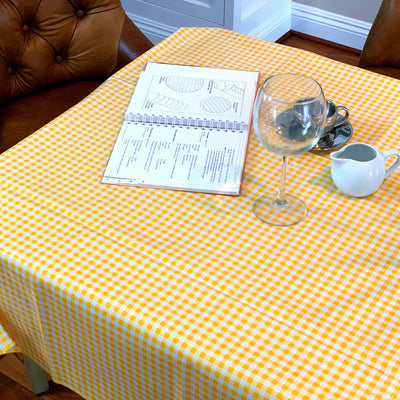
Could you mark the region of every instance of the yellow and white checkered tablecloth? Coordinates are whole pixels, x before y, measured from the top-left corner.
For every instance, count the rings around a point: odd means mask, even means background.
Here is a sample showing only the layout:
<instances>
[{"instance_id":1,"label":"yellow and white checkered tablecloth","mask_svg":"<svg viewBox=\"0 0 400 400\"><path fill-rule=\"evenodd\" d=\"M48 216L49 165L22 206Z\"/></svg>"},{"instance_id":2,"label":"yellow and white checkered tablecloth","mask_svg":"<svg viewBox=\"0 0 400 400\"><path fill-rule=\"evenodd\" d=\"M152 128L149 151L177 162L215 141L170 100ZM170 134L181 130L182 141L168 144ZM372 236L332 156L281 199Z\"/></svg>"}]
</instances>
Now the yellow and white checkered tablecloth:
<instances>
[{"instance_id":1,"label":"yellow and white checkered tablecloth","mask_svg":"<svg viewBox=\"0 0 400 400\"><path fill-rule=\"evenodd\" d=\"M398 148L400 82L327 59L314 54L267 42L227 30L212 28L183 28L116 74L85 100L13 148L0 156L1 219L0 224L0 323L4 329L0 345L6 352L14 343L49 371L54 379L90 399L272 399L394 399L399 397L400 371L400 338L399 169L387 178L379 192L359 200L339 193L331 182L329 158L309 153L289 159L288 191L301 197L309 204L309 216L299 224L284 228L265 225L252 214L252 202L264 191L276 190L279 183L279 158L262 147L251 132L242 196L236 197L108 185L99 183L140 71L147 61L153 61L261 71L260 82L274 72L300 72L319 80L328 98L349 108L354 132L352 141L366 141L383 150Z\"/></svg>"}]
</instances>

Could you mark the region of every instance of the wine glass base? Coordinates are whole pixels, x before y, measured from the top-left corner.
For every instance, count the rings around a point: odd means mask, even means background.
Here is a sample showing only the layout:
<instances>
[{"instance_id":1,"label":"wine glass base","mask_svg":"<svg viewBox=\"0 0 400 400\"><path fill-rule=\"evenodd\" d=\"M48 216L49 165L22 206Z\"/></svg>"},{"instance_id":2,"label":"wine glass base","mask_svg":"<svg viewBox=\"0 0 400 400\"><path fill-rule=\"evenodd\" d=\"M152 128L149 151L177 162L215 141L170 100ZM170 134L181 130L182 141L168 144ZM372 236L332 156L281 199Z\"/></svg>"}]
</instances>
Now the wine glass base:
<instances>
[{"instance_id":1,"label":"wine glass base","mask_svg":"<svg viewBox=\"0 0 400 400\"><path fill-rule=\"evenodd\" d=\"M253 211L257 218L264 222L278 226L287 226L292 225L302 220L307 215L307 208L305 203L299 198L293 195L288 194L284 195L286 199L282 201L277 200L276 194L266 194L254 201L253 206Z\"/></svg>"}]
</instances>

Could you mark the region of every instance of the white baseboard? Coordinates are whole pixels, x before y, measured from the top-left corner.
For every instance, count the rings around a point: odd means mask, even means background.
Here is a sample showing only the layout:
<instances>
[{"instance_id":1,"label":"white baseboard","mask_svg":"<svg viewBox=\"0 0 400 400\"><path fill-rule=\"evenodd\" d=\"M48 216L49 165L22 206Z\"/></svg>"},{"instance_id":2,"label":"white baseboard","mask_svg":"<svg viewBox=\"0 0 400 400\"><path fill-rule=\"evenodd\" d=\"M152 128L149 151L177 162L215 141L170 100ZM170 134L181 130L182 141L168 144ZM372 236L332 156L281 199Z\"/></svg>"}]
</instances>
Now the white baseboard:
<instances>
[{"instance_id":1,"label":"white baseboard","mask_svg":"<svg viewBox=\"0 0 400 400\"><path fill-rule=\"evenodd\" d=\"M240 18L236 18L234 24L233 29L246 34L272 42L277 40L291 29L291 0L258 0L251 3L253 5L246 8L246 13L241 13Z\"/></svg>"},{"instance_id":2,"label":"white baseboard","mask_svg":"<svg viewBox=\"0 0 400 400\"><path fill-rule=\"evenodd\" d=\"M235 28L244 33L263 39L271 41L275 41L290 30L296 31L358 49L362 49L372 24L366 22L347 17L310 6L292 2L291 12L284 8L280 10L273 10L273 18L265 18L261 21L251 21L255 23L251 28L249 25ZM160 23L128 12L128 15L151 41L155 44L175 32L180 27Z\"/></svg>"},{"instance_id":3,"label":"white baseboard","mask_svg":"<svg viewBox=\"0 0 400 400\"><path fill-rule=\"evenodd\" d=\"M291 28L291 19L290 15L288 16L284 16L280 19L278 19L271 21L267 24L259 26L255 29L247 33L252 36L272 42L274 42L278 39L285 35Z\"/></svg>"},{"instance_id":4,"label":"white baseboard","mask_svg":"<svg viewBox=\"0 0 400 400\"><path fill-rule=\"evenodd\" d=\"M234 30L269 41L275 41L289 31L291 22L290 7L276 7L269 13L259 13L258 18L247 18L250 20L244 23L240 23L234 27ZM151 41L155 44L164 39L176 31L180 27L157 22L156 22L148 18L127 12L128 16ZM260 16L269 15L269 18L260 18ZM278 3L282 0L273 0Z\"/></svg>"},{"instance_id":5,"label":"white baseboard","mask_svg":"<svg viewBox=\"0 0 400 400\"><path fill-rule=\"evenodd\" d=\"M132 13L127 12L128 17L132 20L145 35L151 40L153 44L156 44L170 35L175 32L179 28L174 26L165 24L158 22L152 20Z\"/></svg>"},{"instance_id":6,"label":"white baseboard","mask_svg":"<svg viewBox=\"0 0 400 400\"><path fill-rule=\"evenodd\" d=\"M293 1L292 8L291 30L300 32L334 42L357 49L362 49L372 24L366 22L354 19L313 7L294 2Z\"/></svg>"}]
</instances>

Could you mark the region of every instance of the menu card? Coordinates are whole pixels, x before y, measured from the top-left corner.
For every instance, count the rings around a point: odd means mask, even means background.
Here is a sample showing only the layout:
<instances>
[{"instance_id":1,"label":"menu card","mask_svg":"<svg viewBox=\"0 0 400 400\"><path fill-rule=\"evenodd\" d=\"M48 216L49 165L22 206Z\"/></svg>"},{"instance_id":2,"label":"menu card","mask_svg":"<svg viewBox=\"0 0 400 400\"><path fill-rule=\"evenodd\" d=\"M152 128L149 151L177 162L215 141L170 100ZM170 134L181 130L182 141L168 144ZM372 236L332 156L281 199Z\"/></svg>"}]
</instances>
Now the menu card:
<instances>
[{"instance_id":1,"label":"menu card","mask_svg":"<svg viewBox=\"0 0 400 400\"><path fill-rule=\"evenodd\" d=\"M102 183L164 188L167 189L236 195L240 194L241 185L247 148L252 108L257 85L258 72L241 71L167 64L149 63L141 74L125 114L125 119L116 140L102 179Z\"/></svg>"}]
</instances>

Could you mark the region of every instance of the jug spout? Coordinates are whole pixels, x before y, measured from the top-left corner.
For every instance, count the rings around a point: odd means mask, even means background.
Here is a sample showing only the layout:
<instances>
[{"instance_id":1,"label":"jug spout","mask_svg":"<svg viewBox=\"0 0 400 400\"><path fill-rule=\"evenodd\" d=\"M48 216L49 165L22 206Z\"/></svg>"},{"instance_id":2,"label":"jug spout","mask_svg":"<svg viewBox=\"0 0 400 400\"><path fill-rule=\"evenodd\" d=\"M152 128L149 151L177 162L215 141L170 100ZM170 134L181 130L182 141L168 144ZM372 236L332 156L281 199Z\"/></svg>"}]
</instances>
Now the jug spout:
<instances>
[{"instance_id":1,"label":"jug spout","mask_svg":"<svg viewBox=\"0 0 400 400\"><path fill-rule=\"evenodd\" d=\"M331 161L338 164L342 164L346 163L349 159L343 154L343 150L337 150L339 151L331 152L330 154Z\"/></svg>"},{"instance_id":2,"label":"jug spout","mask_svg":"<svg viewBox=\"0 0 400 400\"><path fill-rule=\"evenodd\" d=\"M351 160L362 163L367 162L372 162L378 158L379 152L372 146L368 144L362 143L354 143L348 145L337 151L332 153L330 155L333 160Z\"/></svg>"}]
</instances>

